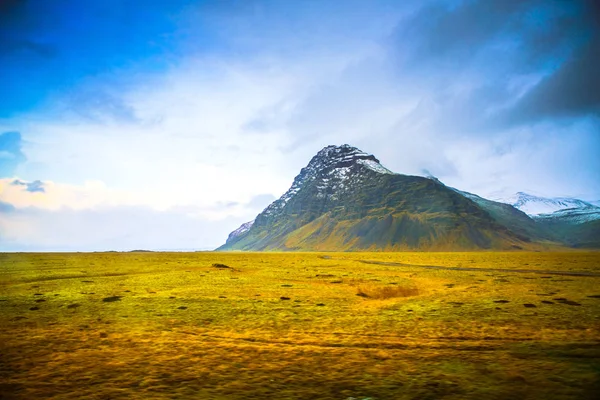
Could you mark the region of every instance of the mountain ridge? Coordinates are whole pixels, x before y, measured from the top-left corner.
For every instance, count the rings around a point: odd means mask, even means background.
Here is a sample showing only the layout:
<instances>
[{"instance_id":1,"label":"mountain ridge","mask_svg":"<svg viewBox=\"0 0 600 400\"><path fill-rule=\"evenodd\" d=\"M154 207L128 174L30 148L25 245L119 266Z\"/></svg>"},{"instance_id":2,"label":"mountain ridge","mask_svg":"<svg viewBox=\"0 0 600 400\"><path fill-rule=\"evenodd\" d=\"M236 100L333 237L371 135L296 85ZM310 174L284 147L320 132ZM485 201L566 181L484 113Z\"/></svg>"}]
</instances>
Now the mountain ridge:
<instances>
[{"instance_id":1,"label":"mountain ridge","mask_svg":"<svg viewBox=\"0 0 600 400\"><path fill-rule=\"evenodd\" d=\"M513 207L448 187L436 179L394 173L380 164L376 157L346 144L341 146L327 146L317 153L295 178L290 189L261 212L250 227L230 237L218 250L405 250L413 249L436 250L512 249L537 248L543 243L552 243L552 238L539 231L531 217Z\"/></svg>"}]
</instances>

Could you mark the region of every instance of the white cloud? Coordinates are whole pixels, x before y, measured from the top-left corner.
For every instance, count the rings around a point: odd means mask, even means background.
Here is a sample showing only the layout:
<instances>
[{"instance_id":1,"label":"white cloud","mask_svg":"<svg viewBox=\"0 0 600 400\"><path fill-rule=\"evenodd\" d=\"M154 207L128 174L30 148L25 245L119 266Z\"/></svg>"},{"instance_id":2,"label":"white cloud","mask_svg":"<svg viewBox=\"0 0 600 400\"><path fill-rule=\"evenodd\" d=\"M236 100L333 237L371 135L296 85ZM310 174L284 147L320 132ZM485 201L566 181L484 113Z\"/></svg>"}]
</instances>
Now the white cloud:
<instances>
[{"instance_id":1,"label":"white cloud","mask_svg":"<svg viewBox=\"0 0 600 400\"><path fill-rule=\"evenodd\" d=\"M93 251L145 249L154 250L202 250L213 249L224 243L232 226L238 227L245 218L228 217L224 220L212 221L191 216L187 212L171 211L157 211L141 207L122 207L103 207L92 210L80 210L64 209L53 211L29 208L17 210L0 215L0 251L73 251L82 250Z\"/></svg>"},{"instance_id":2,"label":"white cloud","mask_svg":"<svg viewBox=\"0 0 600 400\"><path fill-rule=\"evenodd\" d=\"M117 205L129 205L138 204L142 199L138 194L108 189L104 183L99 181L87 181L81 186L57 183L50 181L42 181L43 191L28 191L26 185L30 182L8 178L0 178L0 201L7 203L16 208L26 208L33 207L46 210L58 210L62 208L69 208L76 210L91 209L102 205L106 206ZM15 185L15 181L21 183Z\"/></svg>"},{"instance_id":3,"label":"white cloud","mask_svg":"<svg viewBox=\"0 0 600 400\"><path fill-rule=\"evenodd\" d=\"M595 121L583 121L559 124L545 123L512 129L493 137L468 138L443 144L445 155L456 168L454 175L440 171L439 177L445 182L458 188L492 198L501 198L520 191L546 196L578 197L587 200L594 200L600 191L600 181L594 177L600 167L600 162L592 150L600 147L600 138L593 134Z\"/></svg>"},{"instance_id":4,"label":"white cloud","mask_svg":"<svg viewBox=\"0 0 600 400\"><path fill-rule=\"evenodd\" d=\"M19 210L32 209L48 212L69 210L74 211L94 210L121 207L133 207L142 208L156 212L176 212L180 214L212 221L225 219L229 217L241 217L248 219L267 206L275 197L268 194L259 194L239 201L195 202L189 197L178 203L175 198L187 189L182 186L179 192L166 195L153 195L166 190L162 182L156 181L152 191L139 190L133 191L110 189L102 181L86 181L82 186L58 183L50 181L38 181L44 191L34 191L28 190L30 182L8 178L0 178L0 201Z\"/></svg>"},{"instance_id":5,"label":"white cloud","mask_svg":"<svg viewBox=\"0 0 600 400\"><path fill-rule=\"evenodd\" d=\"M203 205L175 206L167 208L153 207L143 193L121 191L107 188L102 182L87 182L81 186L60 184L49 181L43 182L44 193L27 191L27 182L22 180L16 186L13 179L0 179L0 204L2 208L0 215L0 251L24 251L127 250L135 249L166 250L200 250L213 249L224 243L228 234L242 223L252 219L273 200L273 196L264 194L253 197L246 202L232 202Z\"/></svg>"}]
</instances>

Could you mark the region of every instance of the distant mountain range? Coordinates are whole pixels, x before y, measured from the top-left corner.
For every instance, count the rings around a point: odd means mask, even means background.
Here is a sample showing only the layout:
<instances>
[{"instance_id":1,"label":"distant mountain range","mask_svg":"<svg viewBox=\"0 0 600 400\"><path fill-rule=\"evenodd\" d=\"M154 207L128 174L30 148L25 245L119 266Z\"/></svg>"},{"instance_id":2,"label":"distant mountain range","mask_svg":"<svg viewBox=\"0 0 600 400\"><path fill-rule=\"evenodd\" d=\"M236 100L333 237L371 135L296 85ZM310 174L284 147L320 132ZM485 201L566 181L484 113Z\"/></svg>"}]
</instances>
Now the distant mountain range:
<instances>
[{"instance_id":1,"label":"distant mountain range","mask_svg":"<svg viewBox=\"0 0 600 400\"><path fill-rule=\"evenodd\" d=\"M541 230L546 231L549 237L569 247L600 248L600 208L598 202L589 202L573 198L546 198L519 192L512 197L502 200L527 213L537 223Z\"/></svg>"},{"instance_id":2,"label":"distant mountain range","mask_svg":"<svg viewBox=\"0 0 600 400\"><path fill-rule=\"evenodd\" d=\"M244 224L230 234L225 244L216 250L349 251L412 250L540 249L559 246L582 247L600 247L600 207L577 199L556 198L548 199L521 193L501 201L494 201L446 186L436 178L397 174L382 166L377 158L349 145L326 147L317 153L295 179L290 189L258 215L255 220Z\"/></svg>"},{"instance_id":3,"label":"distant mountain range","mask_svg":"<svg viewBox=\"0 0 600 400\"><path fill-rule=\"evenodd\" d=\"M577 199L571 198L547 198L531 195L523 192L519 192L508 198L495 200L505 203L510 204L531 216L535 216L551 214L558 211L570 209L590 209L598 208L598 206L592 203Z\"/></svg>"}]
</instances>

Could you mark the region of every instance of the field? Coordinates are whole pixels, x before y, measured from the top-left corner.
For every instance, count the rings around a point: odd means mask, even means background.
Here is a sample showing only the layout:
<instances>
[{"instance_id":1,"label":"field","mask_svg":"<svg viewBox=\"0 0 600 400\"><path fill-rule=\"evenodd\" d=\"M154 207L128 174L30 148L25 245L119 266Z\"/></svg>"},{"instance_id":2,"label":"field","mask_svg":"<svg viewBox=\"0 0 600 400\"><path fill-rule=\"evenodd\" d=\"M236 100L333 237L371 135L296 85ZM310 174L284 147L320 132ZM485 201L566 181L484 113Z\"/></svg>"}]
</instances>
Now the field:
<instances>
[{"instance_id":1,"label":"field","mask_svg":"<svg viewBox=\"0 0 600 400\"><path fill-rule=\"evenodd\" d=\"M0 254L0 399L275 399L593 399L600 398L600 252L522 253L145 253Z\"/></svg>"}]
</instances>

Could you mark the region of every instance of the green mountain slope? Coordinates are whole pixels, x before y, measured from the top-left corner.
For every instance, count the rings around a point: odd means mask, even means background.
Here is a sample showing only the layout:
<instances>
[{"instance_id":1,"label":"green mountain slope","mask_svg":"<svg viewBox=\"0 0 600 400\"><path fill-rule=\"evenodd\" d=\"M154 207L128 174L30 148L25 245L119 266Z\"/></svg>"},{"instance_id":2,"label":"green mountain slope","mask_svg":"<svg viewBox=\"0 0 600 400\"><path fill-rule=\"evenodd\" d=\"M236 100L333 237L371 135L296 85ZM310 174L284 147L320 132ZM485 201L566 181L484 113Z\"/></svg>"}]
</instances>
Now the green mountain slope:
<instances>
[{"instance_id":1,"label":"green mountain slope","mask_svg":"<svg viewBox=\"0 0 600 400\"><path fill-rule=\"evenodd\" d=\"M560 241L570 247L579 248L600 249L600 219L576 223L570 220L561 218L540 218L536 220L537 224L551 234L555 239Z\"/></svg>"},{"instance_id":2,"label":"green mountain slope","mask_svg":"<svg viewBox=\"0 0 600 400\"><path fill-rule=\"evenodd\" d=\"M218 250L315 250L328 251L351 250L402 250L413 249L436 250L511 249L529 247L536 236L535 223L525 214L509 206L497 203L488 206L444 185L435 179L395 174L384 168L375 157L348 145L326 147L317 154L295 179L291 188L281 197L259 214L252 225L229 238Z\"/></svg>"}]
</instances>

